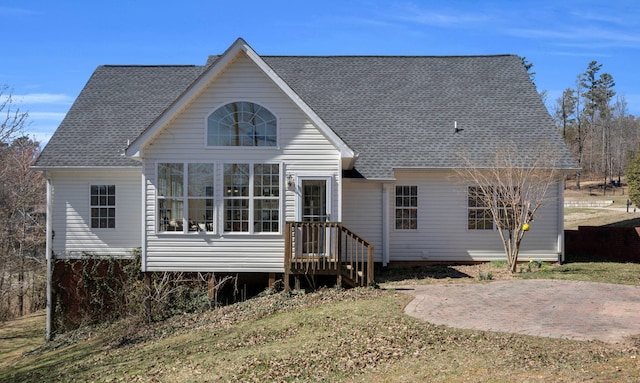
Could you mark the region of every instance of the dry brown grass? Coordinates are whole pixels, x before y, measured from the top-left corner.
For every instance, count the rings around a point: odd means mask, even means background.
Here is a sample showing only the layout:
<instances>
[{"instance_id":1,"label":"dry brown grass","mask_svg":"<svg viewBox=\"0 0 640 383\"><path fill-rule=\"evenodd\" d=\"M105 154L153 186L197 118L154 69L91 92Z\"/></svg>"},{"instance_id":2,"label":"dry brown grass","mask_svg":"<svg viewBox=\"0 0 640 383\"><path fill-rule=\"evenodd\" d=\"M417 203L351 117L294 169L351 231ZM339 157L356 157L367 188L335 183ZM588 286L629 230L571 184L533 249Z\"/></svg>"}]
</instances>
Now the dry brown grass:
<instances>
[{"instance_id":1,"label":"dry brown grass","mask_svg":"<svg viewBox=\"0 0 640 383\"><path fill-rule=\"evenodd\" d=\"M611 344L456 329L425 323L406 316L402 309L411 297L392 290L360 289L324 289L314 293L270 294L242 303L203 313L177 316L162 322L146 325L130 321L121 321L107 326L89 327L60 337L58 341L32 350L42 339L39 332L36 342L24 347L33 351L9 359L0 351L0 382L82 381L173 382L211 381L256 382L309 382L332 381L361 382L469 381L490 382L557 382L600 381L633 382L640 374L640 338L629 344ZM494 263L482 266L462 266L436 270L416 270L400 283L435 283L456 281L469 283L478 282L477 272L494 272L496 279L515 277L498 271L506 266ZM17 330L36 336L35 327L44 325L40 316L37 320L0 328L0 337L8 340ZM586 267L571 272L575 278L594 271ZM610 269L610 275L618 275L616 269ZM18 330L25 325L33 330Z\"/></svg>"},{"instance_id":2,"label":"dry brown grass","mask_svg":"<svg viewBox=\"0 0 640 383\"><path fill-rule=\"evenodd\" d=\"M489 382L637 382L640 375L640 337L627 344L612 344L455 329L421 322L405 315L402 309L411 297L396 292L370 289L325 289L311 294L271 294L242 303L203 313L177 316L164 321L147 325L130 319L103 326L89 327L60 336L56 342L43 345L44 315L40 314L0 325L0 382L64 382L68 381L131 382L257 382L307 382L334 381L357 382L464 382L468 381ZM596 263L572 263L564 265L545 265L530 272L524 263L524 273L510 274L504 263L495 262L481 265L437 266L390 271L380 275L380 281L389 286L417 283L478 283L482 274L496 280L519 278L556 278L640 285L640 265Z\"/></svg>"}]
</instances>

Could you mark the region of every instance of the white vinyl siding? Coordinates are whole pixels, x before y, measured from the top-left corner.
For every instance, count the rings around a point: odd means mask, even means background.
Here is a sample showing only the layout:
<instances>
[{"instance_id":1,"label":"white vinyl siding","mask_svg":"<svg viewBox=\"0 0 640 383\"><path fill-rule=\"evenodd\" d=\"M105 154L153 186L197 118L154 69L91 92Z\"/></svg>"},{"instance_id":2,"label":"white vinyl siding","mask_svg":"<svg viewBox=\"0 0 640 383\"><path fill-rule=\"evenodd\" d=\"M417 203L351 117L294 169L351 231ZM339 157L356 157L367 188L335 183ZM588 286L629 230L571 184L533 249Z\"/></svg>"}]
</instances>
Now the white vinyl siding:
<instances>
[{"instance_id":1,"label":"white vinyl siding","mask_svg":"<svg viewBox=\"0 0 640 383\"><path fill-rule=\"evenodd\" d=\"M332 217L336 221L339 217L341 170L340 153L296 105L244 54L240 54L225 70L173 119L171 123L143 149L144 158L146 234L145 263L147 271L179 270L184 271L245 272L283 272L284 240L282 226L279 233L262 232L252 235L223 232L222 214L217 214L216 232L194 235L162 234L156 233L156 164L174 162L210 162L215 164L214 191L223 191L223 164L237 163L254 164L279 163L282 176L278 180L281 193L277 198L282 210L281 222L295 219L297 189L287 189L285 179L291 174L294 180L306 175L331 177L333 196ZM278 127L278 147L212 148L206 146L206 122L209 115L219 107L235 101L248 101L263 106L276 116Z\"/></svg>"},{"instance_id":2,"label":"white vinyl siding","mask_svg":"<svg viewBox=\"0 0 640 383\"><path fill-rule=\"evenodd\" d=\"M420 204L420 213L418 217L417 230L392 230L390 234L390 261L487 261L504 259L504 250L498 234L495 230L468 230L468 193L467 186L457 181L453 172L442 171L396 170L397 185L417 185ZM549 188L549 203L544 205L537 213L531 229L523 238L520 259L533 258L554 261L558 259L558 234L563 229L558 226L556 199L557 188ZM395 204L390 203L392 210Z\"/></svg>"},{"instance_id":3,"label":"white vinyl siding","mask_svg":"<svg viewBox=\"0 0 640 383\"><path fill-rule=\"evenodd\" d=\"M370 182L359 180L344 179L343 186L343 217L342 221L345 226L366 240L374 246L374 258L376 262L382 262L383 242L383 213L382 203L383 193L382 184L377 182Z\"/></svg>"},{"instance_id":4,"label":"white vinyl siding","mask_svg":"<svg viewBox=\"0 0 640 383\"><path fill-rule=\"evenodd\" d=\"M141 201L140 194L141 182L140 169L106 170L94 169L90 171L78 170L53 170L48 173L53 182L53 232L54 236L52 249L56 257L61 258L78 256L85 254L130 256L133 249L141 247ZM110 229L91 229L91 202L90 193L91 185L114 185L117 195L115 202L116 217L117 221L115 227Z\"/></svg>"}]
</instances>

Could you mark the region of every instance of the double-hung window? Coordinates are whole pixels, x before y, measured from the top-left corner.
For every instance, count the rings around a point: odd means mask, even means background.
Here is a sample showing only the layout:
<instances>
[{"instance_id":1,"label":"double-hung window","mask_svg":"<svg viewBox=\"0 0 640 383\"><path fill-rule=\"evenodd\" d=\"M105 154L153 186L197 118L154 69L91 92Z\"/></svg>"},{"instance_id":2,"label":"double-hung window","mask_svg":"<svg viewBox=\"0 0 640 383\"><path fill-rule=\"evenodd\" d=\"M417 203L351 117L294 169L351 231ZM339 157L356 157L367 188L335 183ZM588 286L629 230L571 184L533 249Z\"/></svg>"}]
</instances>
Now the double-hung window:
<instances>
[{"instance_id":1,"label":"double-hung window","mask_svg":"<svg viewBox=\"0 0 640 383\"><path fill-rule=\"evenodd\" d=\"M468 230L491 230L497 226L504 228L513 227L516 223L516 208L518 208L521 197L519 188L515 187L495 187L488 190L475 186L470 186L468 189ZM498 215L498 225L494 221L492 210Z\"/></svg>"},{"instance_id":2,"label":"double-hung window","mask_svg":"<svg viewBox=\"0 0 640 383\"><path fill-rule=\"evenodd\" d=\"M279 213L280 199L280 173L278 164L254 164L253 178L254 184L253 219L255 223L254 228L254 232L279 232L279 225L280 217Z\"/></svg>"},{"instance_id":3,"label":"double-hung window","mask_svg":"<svg viewBox=\"0 0 640 383\"><path fill-rule=\"evenodd\" d=\"M493 230L493 220L489 203L491 199L487 197L481 188L473 186L468 188L468 230Z\"/></svg>"},{"instance_id":4,"label":"double-hung window","mask_svg":"<svg viewBox=\"0 0 640 383\"><path fill-rule=\"evenodd\" d=\"M115 228L116 208L115 210L116 190L116 185L91 185L90 190L91 227L92 228Z\"/></svg>"},{"instance_id":5,"label":"double-hung window","mask_svg":"<svg viewBox=\"0 0 640 383\"><path fill-rule=\"evenodd\" d=\"M158 187L157 191L158 221L159 232L184 232L185 230L190 232L213 231L215 219L214 214L214 165L210 163L159 163L158 168Z\"/></svg>"},{"instance_id":6,"label":"double-hung window","mask_svg":"<svg viewBox=\"0 0 640 383\"><path fill-rule=\"evenodd\" d=\"M280 232L280 164L250 164L234 163L224 165L223 198L223 231L231 233L243 233Z\"/></svg>"},{"instance_id":7,"label":"double-hung window","mask_svg":"<svg viewBox=\"0 0 640 383\"><path fill-rule=\"evenodd\" d=\"M413 230L417 229L418 188L417 186L396 186L395 199L395 228L398 230Z\"/></svg>"},{"instance_id":8,"label":"double-hung window","mask_svg":"<svg viewBox=\"0 0 640 383\"><path fill-rule=\"evenodd\" d=\"M172 232L182 232L184 229L184 163L160 163L158 166L158 172L157 207L159 231Z\"/></svg>"},{"instance_id":9,"label":"double-hung window","mask_svg":"<svg viewBox=\"0 0 640 383\"><path fill-rule=\"evenodd\" d=\"M212 163L188 163L187 179L188 211L187 217L188 223L188 231L203 231L212 232L214 228L214 167Z\"/></svg>"},{"instance_id":10,"label":"double-hung window","mask_svg":"<svg viewBox=\"0 0 640 383\"><path fill-rule=\"evenodd\" d=\"M250 164L224 164L224 232L249 232L249 228L250 174Z\"/></svg>"}]
</instances>

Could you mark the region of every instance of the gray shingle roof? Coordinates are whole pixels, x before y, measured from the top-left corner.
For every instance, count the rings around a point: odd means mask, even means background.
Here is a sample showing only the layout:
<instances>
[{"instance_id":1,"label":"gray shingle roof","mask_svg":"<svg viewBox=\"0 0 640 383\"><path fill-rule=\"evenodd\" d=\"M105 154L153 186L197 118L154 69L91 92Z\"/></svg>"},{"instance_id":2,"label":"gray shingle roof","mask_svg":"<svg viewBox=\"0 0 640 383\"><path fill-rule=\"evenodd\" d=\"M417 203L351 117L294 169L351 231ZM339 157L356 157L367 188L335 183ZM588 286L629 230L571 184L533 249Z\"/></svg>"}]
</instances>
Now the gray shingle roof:
<instances>
[{"instance_id":1,"label":"gray shingle roof","mask_svg":"<svg viewBox=\"0 0 640 383\"><path fill-rule=\"evenodd\" d=\"M461 166L460 156L468 157L474 164L490 166L489 162L498 147L506 142L516 142L519 148L533 148L545 139L560 157L560 167L575 167L574 162L518 56L512 55L494 56L432 57L298 57L293 60L286 57L263 58L353 150L361 154L355 166L366 178L393 178L392 168L403 167L448 168ZM454 135L454 120L463 131Z\"/></svg>"},{"instance_id":2,"label":"gray shingle roof","mask_svg":"<svg viewBox=\"0 0 640 383\"><path fill-rule=\"evenodd\" d=\"M506 142L515 142L523 151L545 140L560 159L559 167L572 169L576 166L517 55L496 56L416 57L371 57L353 56L331 57L261 57L359 156L356 165L356 171L366 178L393 178L393 169L405 167L447 168L460 166L460 154L480 165L487 164L495 150ZM129 140L133 140L203 72L205 66L105 67L96 70L38 160L37 166L136 166L136 162L118 155ZM454 134L454 120L464 131Z\"/></svg>"},{"instance_id":3,"label":"gray shingle roof","mask_svg":"<svg viewBox=\"0 0 640 383\"><path fill-rule=\"evenodd\" d=\"M36 162L36 166L50 167L63 166L69 167L98 166L140 166L140 162L121 156L122 151L126 148L128 140L133 140L163 112L202 72L205 67L199 66L100 66L94 72Z\"/></svg>"}]
</instances>

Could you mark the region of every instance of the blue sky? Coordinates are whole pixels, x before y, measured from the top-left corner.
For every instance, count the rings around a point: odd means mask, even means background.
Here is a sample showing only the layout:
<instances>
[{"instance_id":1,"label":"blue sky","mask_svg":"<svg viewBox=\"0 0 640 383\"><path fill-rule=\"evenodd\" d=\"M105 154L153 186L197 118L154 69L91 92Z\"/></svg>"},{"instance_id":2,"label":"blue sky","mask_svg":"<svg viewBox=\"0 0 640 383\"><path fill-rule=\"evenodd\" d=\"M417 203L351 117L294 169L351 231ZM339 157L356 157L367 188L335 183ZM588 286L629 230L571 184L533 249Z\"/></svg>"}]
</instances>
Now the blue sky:
<instances>
[{"instance_id":1,"label":"blue sky","mask_svg":"<svg viewBox=\"0 0 640 383\"><path fill-rule=\"evenodd\" d=\"M528 1L418 1L360 1L338 0L308 1L231 1L187 0L173 1L3 0L0 4L0 22L5 33L0 54L0 85L6 84L13 90L14 102L30 115L29 133L42 141L47 141L96 67L105 64L204 64L208 55L222 53L237 37L242 37L261 55L477 55L510 53L526 57L534 66L538 90L548 90L547 104L553 103L567 87L574 87L576 76L585 70L590 61L595 60L603 65L602 72L610 73L615 78L617 95L625 95L629 113L640 116L640 6L637 0L588 1L584 0Z\"/></svg>"}]
</instances>

